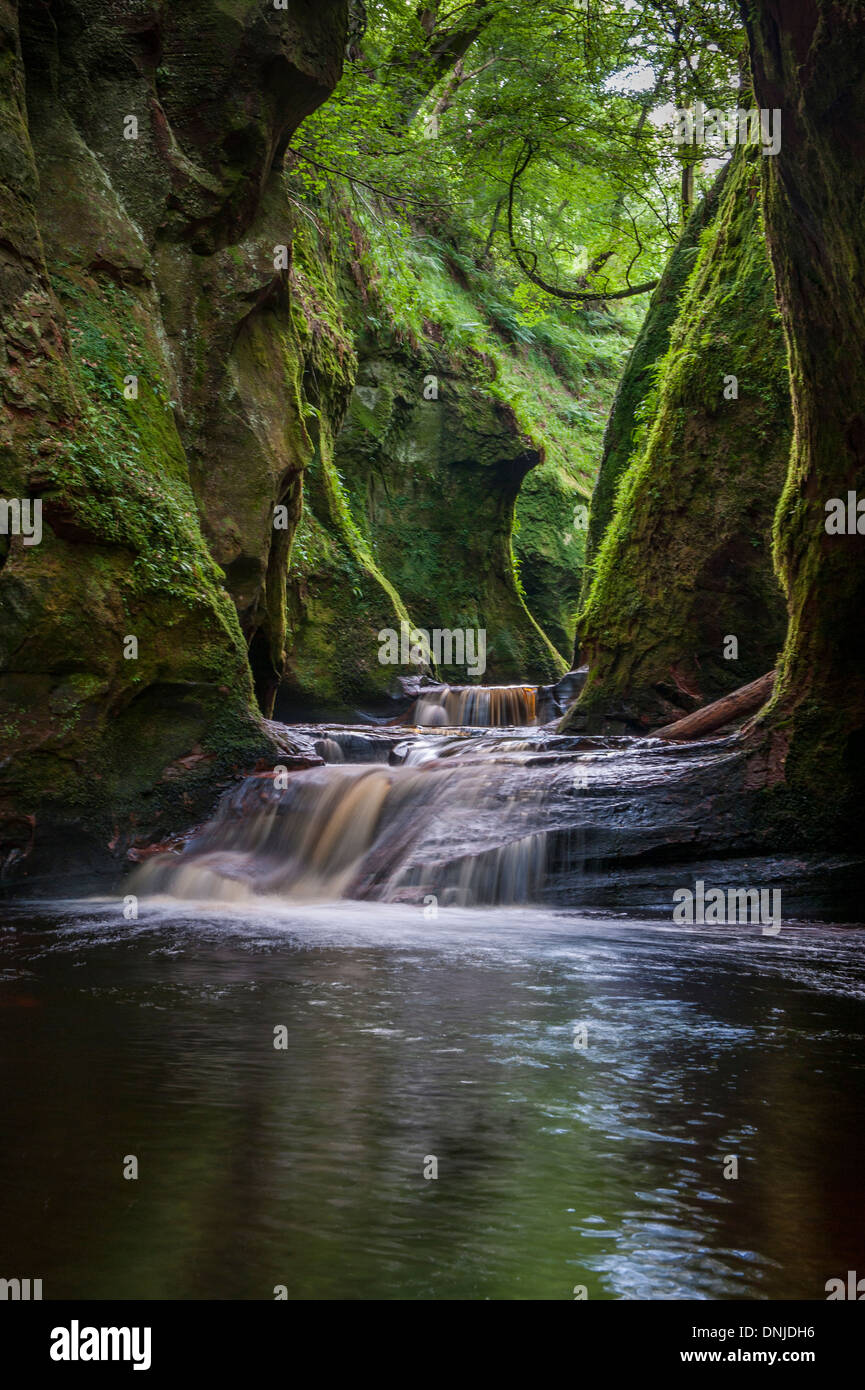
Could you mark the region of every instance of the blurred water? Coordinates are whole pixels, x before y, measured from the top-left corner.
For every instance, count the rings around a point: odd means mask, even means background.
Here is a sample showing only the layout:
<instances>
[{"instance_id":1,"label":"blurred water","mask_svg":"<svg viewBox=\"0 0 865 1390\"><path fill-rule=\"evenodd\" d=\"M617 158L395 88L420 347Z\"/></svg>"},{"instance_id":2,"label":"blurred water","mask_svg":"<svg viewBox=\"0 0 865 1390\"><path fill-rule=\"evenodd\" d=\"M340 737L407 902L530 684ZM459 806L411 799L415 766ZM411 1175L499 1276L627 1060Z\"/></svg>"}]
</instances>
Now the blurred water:
<instances>
[{"instance_id":1,"label":"blurred water","mask_svg":"<svg viewBox=\"0 0 865 1390\"><path fill-rule=\"evenodd\" d=\"M687 784L703 766L717 772L718 751L628 738L573 738L522 729L380 732L365 741L357 729L331 727L323 738L321 725L315 747L327 756L327 764L294 770L269 769L247 777L225 793L213 818L193 835L180 854L173 851L151 857L132 875L130 893L223 904L256 903L263 895L285 902L333 901L338 898L423 902L430 894L447 906L510 905L541 902L565 883L569 903L587 901L575 892L591 853L598 861L619 863L629 839L638 857L683 838L690 853L694 845L694 801L706 795Z\"/></svg>"},{"instance_id":2,"label":"blurred water","mask_svg":"<svg viewBox=\"0 0 865 1390\"><path fill-rule=\"evenodd\" d=\"M273 906L143 905L139 921L126 922L116 901L0 908L0 1029L3 1033L0 1174L3 1275L43 1278L45 1297L271 1299L278 1284L293 1298L572 1298L575 1285L586 1285L590 1298L825 1298L825 1282L854 1268L864 1275L865 930L787 924L775 939L753 927L693 928L589 918L531 908L443 909L430 921L419 906L369 902ZM126 1155L138 1157L138 1181L122 1178ZM738 1179L723 1178L726 1155L738 1157ZM424 1180L425 1158L438 1159L438 1179ZM575 1029L585 1025L587 1047L574 1048ZM277 1027L286 1028L286 1049L273 1048Z\"/></svg>"},{"instance_id":3,"label":"blurred water","mask_svg":"<svg viewBox=\"0 0 865 1390\"><path fill-rule=\"evenodd\" d=\"M528 726L537 723L537 686L518 685L495 687L472 686L458 687L445 686L425 691L417 700L407 719L418 726L460 727L471 726L479 727Z\"/></svg>"}]
</instances>

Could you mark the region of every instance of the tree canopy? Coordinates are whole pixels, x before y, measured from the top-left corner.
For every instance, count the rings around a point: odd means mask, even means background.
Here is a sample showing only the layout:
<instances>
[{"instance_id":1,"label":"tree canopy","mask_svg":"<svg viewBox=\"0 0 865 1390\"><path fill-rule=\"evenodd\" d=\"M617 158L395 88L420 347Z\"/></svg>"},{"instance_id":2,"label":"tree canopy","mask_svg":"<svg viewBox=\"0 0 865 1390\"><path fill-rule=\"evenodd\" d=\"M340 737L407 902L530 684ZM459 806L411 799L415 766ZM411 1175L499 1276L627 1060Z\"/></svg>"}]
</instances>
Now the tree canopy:
<instances>
[{"instance_id":1,"label":"tree canopy","mask_svg":"<svg viewBox=\"0 0 865 1390\"><path fill-rule=\"evenodd\" d=\"M320 190L334 180L347 186L364 217L406 220L460 246L513 281L518 300L535 310L553 297L579 303L629 297L653 286L702 181L711 179L704 147L674 145L670 123L674 110L702 101L707 107L736 107L745 43L743 30L731 0L576 0L563 4L541 0L529 7L515 0L474 0L416 6L404 0L372 0L362 15L356 10L345 75L334 96L302 127L293 144L293 162L305 185Z\"/></svg>"}]
</instances>

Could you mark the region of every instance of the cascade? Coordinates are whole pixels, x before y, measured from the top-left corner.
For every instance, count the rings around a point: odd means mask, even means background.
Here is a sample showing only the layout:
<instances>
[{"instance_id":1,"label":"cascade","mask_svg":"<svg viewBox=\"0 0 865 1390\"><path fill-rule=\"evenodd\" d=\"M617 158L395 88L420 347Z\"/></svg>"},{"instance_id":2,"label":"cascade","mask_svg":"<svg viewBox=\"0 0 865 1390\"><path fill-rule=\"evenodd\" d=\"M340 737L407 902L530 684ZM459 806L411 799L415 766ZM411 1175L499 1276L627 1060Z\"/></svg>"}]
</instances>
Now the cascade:
<instances>
[{"instance_id":1,"label":"cascade","mask_svg":"<svg viewBox=\"0 0 865 1390\"><path fill-rule=\"evenodd\" d=\"M260 901L290 903L352 899L468 906L580 900L589 873L618 879L622 862L641 859L647 849L693 842L693 778L718 755L714 744L673 745L649 738L562 736L541 728L362 729L354 726L303 726L290 731L300 738L312 734L324 763L279 776L273 771L255 773L225 793L213 819L199 830L181 852L159 853L138 866L129 888L138 895L242 905ZM719 783L716 794L724 798L719 827L736 846L736 799Z\"/></svg>"},{"instance_id":2,"label":"cascade","mask_svg":"<svg viewBox=\"0 0 865 1390\"><path fill-rule=\"evenodd\" d=\"M406 721L420 726L438 727L502 727L535 725L537 717L537 688L528 684L496 687L472 686L446 686L422 691Z\"/></svg>"}]
</instances>

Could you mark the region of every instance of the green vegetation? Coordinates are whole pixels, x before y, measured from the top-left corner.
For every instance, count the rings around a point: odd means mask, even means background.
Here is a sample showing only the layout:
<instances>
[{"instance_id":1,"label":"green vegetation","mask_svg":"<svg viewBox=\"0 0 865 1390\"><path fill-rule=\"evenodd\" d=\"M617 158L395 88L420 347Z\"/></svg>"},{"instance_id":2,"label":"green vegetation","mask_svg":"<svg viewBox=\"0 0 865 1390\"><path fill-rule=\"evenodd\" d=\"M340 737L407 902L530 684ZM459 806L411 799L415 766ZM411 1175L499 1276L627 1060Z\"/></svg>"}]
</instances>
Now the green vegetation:
<instances>
[{"instance_id":1,"label":"green vegetation","mask_svg":"<svg viewBox=\"0 0 865 1390\"><path fill-rule=\"evenodd\" d=\"M34 6L13 7L0 24L0 200L8 271L0 288L0 482L5 496L44 502L44 542L0 541L0 724L11 755L0 763L0 826L14 823L13 852L30 822L74 804L103 848L197 813L231 770L275 750L266 717L280 688L300 705L346 710L384 698L395 672L378 664L378 631L400 625L486 629L488 681L552 681L570 665L575 637L592 670L575 719L645 728L767 670L783 640L786 613L768 548L776 500L775 558L793 616L774 707L780 726L801 702L800 783L810 786L820 718L850 747L859 676L839 677L829 632L834 594L847 594L845 568L810 539L824 489L854 486L861 429L841 404L816 485L809 484L819 413L806 318L787 309L803 288L782 247L797 236L776 168L811 186L787 144L771 162L742 149L718 178L722 145L674 145L668 122L673 107L748 105L745 32L733 0L607 0L585 4L384 0L270 8L171 2L132 28L111 15L45 28ZM788 364L762 229L765 202L775 274L784 274ZM855 253L842 238L832 258L849 281ZM851 221L840 182L830 190L840 227ZM807 704L810 661L831 673ZM799 427L789 473L791 373ZM832 281L824 296L843 327L846 313ZM811 622L813 594L826 610L818 633ZM125 139L126 114L135 111L138 138ZM136 661L122 652L128 635L140 642ZM830 463L854 453L842 478Z\"/></svg>"},{"instance_id":2,"label":"green vegetation","mask_svg":"<svg viewBox=\"0 0 865 1390\"><path fill-rule=\"evenodd\" d=\"M127 548L135 555L131 576L131 591L138 596L159 591L186 605L213 604L230 616L221 584L224 575L214 563L204 543L173 412L174 403L165 396L165 368L145 342L136 296L110 282L88 284L55 274L53 284L67 314L72 375L83 402L81 429L62 443L44 473L47 491L61 493L70 523L102 542ZM124 384L134 376L134 386Z\"/></svg>"},{"instance_id":3,"label":"green vegetation","mask_svg":"<svg viewBox=\"0 0 865 1390\"><path fill-rule=\"evenodd\" d=\"M585 515L597 473L604 424L651 285L678 233L680 164L647 114L666 99L729 98L741 32L727 32L730 6L709 4L698 25L657 14L595 16L541 3L532 10L507 1L454 11L435 5L420 19L402 3L375 4L336 94L304 126L289 151L289 196L304 249L312 224L341 249L345 269L335 296L358 351L359 373L346 426L332 437L355 537L333 546L326 509L309 488L289 585L289 605L295 612L289 664L303 693L337 682L358 697L371 672L353 644L350 669L339 675L331 667L344 636L352 576L373 562L392 583L414 621L422 626L486 626L492 652L489 680L551 679L570 663L586 540ZM707 31L718 46L688 74L680 59L703 45ZM655 78L631 81L636 36ZM438 395L425 400L422 382L434 376Z\"/></svg>"},{"instance_id":4,"label":"green vegetation","mask_svg":"<svg viewBox=\"0 0 865 1390\"><path fill-rule=\"evenodd\" d=\"M632 460L618 483L612 519L599 549L593 583L579 622L579 643L591 672L575 713L623 717L636 724L667 722L683 709L717 697L771 669L784 633L785 606L773 571L768 537L786 471L791 425L785 351L759 219L759 153L750 149L737 153L714 218L701 235L696 263L681 297L667 352L652 368L654 384L639 408ZM734 656L727 655L729 636L735 637Z\"/></svg>"},{"instance_id":5,"label":"green vegetation","mask_svg":"<svg viewBox=\"0 0 865 1390\"><path fill-rule=\"evenodd\" d=\"M344 322L352 328L360 365L347 421L335 438L333 463L326 448L318 451L306 475L304 511L297 534L289 579L289 606L293 613L289 668L299 694L341 691L342 702L384 690L394 674L382 669L368 634L408 616L421 627L483 627L488 631L491 679L553 679L564 669L572 641L584 532L575 521L575 509L590 499L594 451L630 336L627 320L587 309L519 309L515 287L429 235L418 235L405 223L386 224L363 209L355 217L339 204L329 207L329 232L353 252L352 271L339 285ZM301 306L332 272L307 224L300 224L293 272ZM392 584L376 595L370 617L363 575ZM350 640L349 628L361 628L367 645Z\"/></svg>"}]
</instances>

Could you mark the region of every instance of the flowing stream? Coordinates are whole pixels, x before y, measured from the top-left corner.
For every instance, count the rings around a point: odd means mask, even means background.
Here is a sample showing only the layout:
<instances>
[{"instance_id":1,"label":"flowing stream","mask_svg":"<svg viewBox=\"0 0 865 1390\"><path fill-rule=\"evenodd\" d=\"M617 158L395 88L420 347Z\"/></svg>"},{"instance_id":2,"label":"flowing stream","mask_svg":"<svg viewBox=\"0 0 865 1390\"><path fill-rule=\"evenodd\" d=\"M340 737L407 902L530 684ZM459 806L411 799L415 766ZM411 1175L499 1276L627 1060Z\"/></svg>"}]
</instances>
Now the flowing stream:
<instances>
[{"instance_id":1,"label":"flowing stream","mask_svg":"<svg viewBox=\"0 0 865 1390\"><path fill-rule=\"evenodd\" d=\"M583 1285L591 1298L825 1298L825 1281L863 1266L861 1113L865 1104L865 929L787 919L776 937L751 924L676 926L668 910L629 916L591 910L635 846L676 832L679 788L713 756L723 768L727 744L672 749L649 740L564 738L527 727L438 729L323 726L297 731L328 760L322 766L246 778L181 852L149 859L111 893L75 900L0 904L4 1273L43 1280L45 1298L272 1298L279 1286L292 1298L570 1298ZM652 877L637 875L637 906Z\"/></svg>"},{"instance_id":2,"label":"flowing stream","mask_svg":"<svg viewBox=\"0 0 865 1390\"><path fill-rule=\"evenodd\" d=\"M300 770L265 772L249 777L224 798L215 817L193 837L181 854L169 853L148 862L131 878L130 889L144 897L239 903L267 900L305 902L343 898L422 902L432 895L440 905L511 905L545 900L589 901L583 887L588 863L615 863L628 852L639 854L676 834L692 837L692 778L719 760L716 745L685 748L630 738L566 737L528 726L425 729L312 727L300 731L325 764ZM682 799L678 812L671 792L678 787Z\"/></svg>"}]
</instances>

